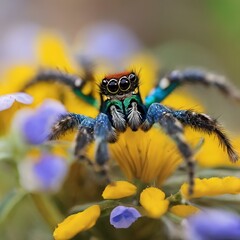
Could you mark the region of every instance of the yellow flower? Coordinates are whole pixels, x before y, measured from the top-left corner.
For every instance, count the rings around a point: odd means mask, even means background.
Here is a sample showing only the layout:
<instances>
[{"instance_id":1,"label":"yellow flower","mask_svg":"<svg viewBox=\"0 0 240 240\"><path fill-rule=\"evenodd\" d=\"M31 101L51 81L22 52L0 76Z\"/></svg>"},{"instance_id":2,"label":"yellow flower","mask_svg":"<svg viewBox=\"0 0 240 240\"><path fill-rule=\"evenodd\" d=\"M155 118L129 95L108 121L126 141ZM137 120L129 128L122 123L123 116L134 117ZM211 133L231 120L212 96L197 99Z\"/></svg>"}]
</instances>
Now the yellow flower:
<instances>
[{"instance_id":1,"label":"yellow flower","mask_svg":"<svg viewBox=\"0 0 240 240\"><path fill-rule=\"evenodd\" d=\"M102 196L105 199L117 199L131 196L135 194L136 194L137 188L136 186L126 181L116 181L106 186L105 190L103 191Z\"/></svg>"},{"instance_id":2,"label":"yellow flower","mask_svg":"<svg viewBox=\"0 0 240 240\"><path fill-rule=\"evenodd\" d=\"M181 158L175 147L174 143L163 133L157 128L154 128L146 133L140 130L137 132L133 132L128 129L125 133L120 135L117 143L109 145L113 160L116 160L123 171L130 180L134 178L140 179L143 183L148 183L152 181L156 181L157 186L161 185L167 177L168 177L172 174L181 161Z\"/></svg>"},{"instance_id":3,"label":"yellow flower","mask_svg":"<svg viewBox=\"0 0 240 240\"><path fill-rule=\"evenodd\" d=\"M164 214L167 210L168 209L169 201L165 199L165 193L159 189L154 187L148 187L141 192L139 201L148 216L152 218L158 218ZM118 199L131 196L136 194L137 187L130 183L126 181L117 181L106 186L105 190L104 190L102 195L104 199Z\"/></svg>"},{"instance_id":4,"label":"yellow flower","mask_svg":"<svg viewBox=\"0 0 240 240\"><path fill-rule=\"evenodd\" d=\"M71 215L65 219L64 220L63 222L59 223L53 234L55 240L65 240L70 239L80 232L85 231L93 227L95 224L100 215L100 208L98 205L94 205L90 207L81 212Z\"/></svg>"},{"instance_id":5,"label":"yellow flower","mask_svg":"<svg viewBox=\"0 0 240 240\"><path fill-rule=\"evenodd\" d=\"M226 194L235 194L240 193L240 178L239 178L231 176L222 178L214 177L208 179L204 178L205 179L195 179L195 184L194 191L193 195L189 196L188 193L188 185L189 184L185 183L182 185L180 190L182 195L186 198L197 198L205 196L214 196Z\"/></svg>"},{"instance_id":6,"label":"yellow flower","mask_svg":"<svg viewBox=\"0 0 240 240\"><path fill-rule=\"evenodd\" d=\"M200 211L199 210L197 207L190 205L176 205L170 208L170 212L182 218L186 218Z\"/></svg>"},{"instance_id":7,"label":"yellow flower","mask_svg":"<svg viewBox=\"0 0 240 240\"><path fill-rule=\"evenodd\" d=\"M140 202L143 207L147 212L147 215L150 217L154 218L158 218L164 214L167 210L168 209L169 201L167 200L165 200L165 193L160 190L160 189L153 187L149 187L142 191L141 195L140 196Z\"/></svg>"}]
</instances>

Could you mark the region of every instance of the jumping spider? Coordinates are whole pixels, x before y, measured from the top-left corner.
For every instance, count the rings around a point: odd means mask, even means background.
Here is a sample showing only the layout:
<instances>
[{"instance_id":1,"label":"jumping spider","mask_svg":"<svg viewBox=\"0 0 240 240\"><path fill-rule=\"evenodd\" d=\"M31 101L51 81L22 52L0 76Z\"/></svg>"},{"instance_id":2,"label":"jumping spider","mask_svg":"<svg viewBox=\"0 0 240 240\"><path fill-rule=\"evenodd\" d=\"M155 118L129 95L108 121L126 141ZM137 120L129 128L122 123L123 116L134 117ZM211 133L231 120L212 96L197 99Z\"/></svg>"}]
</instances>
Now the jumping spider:
<instances>
[{"instance_id":1,"label":"jumping spider","mask_svg":"<svg viewBox=\"0 0 240 240\"><path fill-rule=\"evenodd\" d=\"M221 76L210 73L197 69L187 69L182 71L176 70L171 72L160 79L159 83L143 101L141 96L139 86L139 77L136 73L132 71L109 75L104 78L99 85L100 99L100 105L98 117L93 118L80 114L70 113L60 116L58 120L53 126L49 139L53 140L58 138L69 130L77 129L75 152L77 158L83 155L84 151L89 143L95 141L96 147L95 156L96 164L101 168L103 173L106 173L106 168L109 157L107 144L116 142L118 134L125 131L128 127L133 131L141 130L148 131L155 124L159 124L162 129L167 135L174 140L180 153L185 161L188 170L189 186L189 194L192 194L194 189L194 166L193 151L185 139L184 132L184 127L189 126L195 130L201 131L210 134L216 135L221 145L227 152L231 162L236 162L238 159L238 155L233 148L228 138L222 130L222 128L216 120L203 113L198 113L191 110L175 110L159 103L164 99L177 87L185 83L200 84L207 86L214 86L226 95L238 100L240 99L240 93ZM92 76L87 70L84 79L70 74L63 74L56 71L47 71L39 73L26 87L40 81L57 81L69 86L80 98L96 107L98 105L92 94L85 95L81 92L85 84L88 84L87 77Z\"/></svg>"}]
</instances>

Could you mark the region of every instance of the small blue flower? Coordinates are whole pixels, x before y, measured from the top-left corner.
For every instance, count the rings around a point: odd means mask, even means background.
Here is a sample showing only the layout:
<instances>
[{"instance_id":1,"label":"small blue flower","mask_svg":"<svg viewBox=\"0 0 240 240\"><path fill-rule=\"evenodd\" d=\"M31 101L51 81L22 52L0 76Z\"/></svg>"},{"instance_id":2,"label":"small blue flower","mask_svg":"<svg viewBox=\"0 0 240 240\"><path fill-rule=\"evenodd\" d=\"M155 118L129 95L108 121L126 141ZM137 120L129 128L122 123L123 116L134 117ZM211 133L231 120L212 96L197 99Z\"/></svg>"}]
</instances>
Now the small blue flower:
<instances>
[{"instance_id":1,"label":"small blue flower","mask_svg":"<svg viewBox=\"0 0 240 240\"><path fill-rule=\"evenodd\" d=\"M25 160L20 162L19 167L19 172L21 185L27 190L31 192L57 192L60 188L67 174L68 170L68 166L66 160L56 155L48 154L43 154L37 159L33 158L29 158Z\"/></svg>"},{"instance_id":2,"label":"small blue flower","mask_svg":"<svg viewBox=\"0 0 240 240\"><path fill-rule=\"evenodd\" d=\"M188 239L203 240L227 240L225 239L232 240L240 240L240 216L236 214L230 212L217 210L205 210L200 213L193 216L188 219L187 229Z\"/></svg>"},{"instance_id":3,"label":"small blue flower","mask_svg":"<svg viewBox=\"0 0 240 240\"><path fill-rule=\"evenodd\" d=\"M41 184L42 189L53 189L57 186L59 185L59 184L65 176L67 172L67 168L65 160L55 155L46 154L41 157L41 159L33 166L33 170L36 176Z\"/></svg>"},{"instance_id":4,"label":"small blue flower","mask_svg":"<svg viewBox=\"0 0 240 240\"><path fill-rule=\"evenodd\" d=\"M47 100L34 112L26 117L22 124L22 132L23 136L27 143L34 144L40 144L44 142L47 138L50 132L51 127L60 115L65 113L66 111L63 105L60 103L56 101L52 100Z\"/></svg>"},{"instance_id":5,"label":"small blue flower","mask_svg":"<svg viewBox=\"0 0 240 240\"><path fill-rule=\"evenodd\" d=\"M140 217L141 217L141 215L135 208L131 207L117 206L119 207L114 208L111 213L110 216L110 223L116 228L127 228Z\"/></svg>"}]
</instances>

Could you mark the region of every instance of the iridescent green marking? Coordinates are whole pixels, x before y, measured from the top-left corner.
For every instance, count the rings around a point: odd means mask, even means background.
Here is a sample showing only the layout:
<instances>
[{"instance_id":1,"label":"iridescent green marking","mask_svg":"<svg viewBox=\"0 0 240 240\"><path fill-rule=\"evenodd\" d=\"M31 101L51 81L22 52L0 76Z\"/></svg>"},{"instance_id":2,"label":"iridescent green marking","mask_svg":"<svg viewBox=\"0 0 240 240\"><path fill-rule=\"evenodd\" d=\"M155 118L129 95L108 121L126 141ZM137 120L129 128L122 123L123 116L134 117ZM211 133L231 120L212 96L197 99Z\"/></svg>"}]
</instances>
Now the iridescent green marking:
<instances>
[{"instance_id":1,"label":"iridescent green marking","mask_svg":"<svg viewBox=\"0 0 240 240\"><path fill-rule=\"evenodd\" d=\"M123 104L125 109L128 109L130 106L132 101L138 102L136 103L140 105L142 104L142 102L141 97L137 94L135 95L131 95L133 96L124 99Z\"/></svg>"},{"instance_id":2,"label":"iridescent green marking","mask_svg":"<svg viewBox=\"0 0 240 240\"><path fill-rule=\"evenodd\" d=\"M86 95L81 92L81 90L77 89L75 89L74 92L77 96L87 103L98 109L99 109L99 104L98 100L97 100L93 97L89 95Z\"/></svg>"}]
</instances>

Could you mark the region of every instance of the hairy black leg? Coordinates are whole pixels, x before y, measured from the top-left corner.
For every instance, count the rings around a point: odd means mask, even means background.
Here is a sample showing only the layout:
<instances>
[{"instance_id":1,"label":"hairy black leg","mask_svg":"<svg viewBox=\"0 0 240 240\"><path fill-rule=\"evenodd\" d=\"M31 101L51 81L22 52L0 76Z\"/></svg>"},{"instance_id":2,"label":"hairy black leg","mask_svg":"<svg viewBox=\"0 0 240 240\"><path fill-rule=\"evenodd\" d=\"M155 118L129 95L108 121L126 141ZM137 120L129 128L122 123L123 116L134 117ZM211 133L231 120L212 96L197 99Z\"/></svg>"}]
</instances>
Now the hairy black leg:
<instances>
[{"instance_id":1,"label":"hairy black leg","mask_svg":"<svg viewBox=\"0 0 240 240\"><path fill-rule=\"evenodd\" d=\"M87 145L94 141L93 134L93 129L89 128L80 127L80 129L78 131L76 138L76 143L74 151L74 155L78 158L76 159L82 160L80 159L85 159L85 152Z\"/></svg>"},{"instance_id":2,"label":"hairy black leg","mask_svg":"<svg viewBox=\"0 0 240 240\"><path fill-rule=\"evenodd\" d=\"M208 72L198 69L186 69L184 70L175 70L166 75L160 79L159 83L151 93L146 97L145 102L147 106L155 102L160 102L168 96L175 88L184 84L200 84L208 87L212 86L216 88L221 91L225 95L238 101L240 101L240 91L234 86L223 76Z\"/></svg>"},{"instance_id":3,"label":"hairy black leg","mask_svg":"<svg viewBox=\"0 0 240 240\"><path fill-rule=\"evenodd\" d=\"M215 74L210 72L208 72L198 69L186 69L182 71L175 70L177 71L175 71L171 72L166 78L161 80L159 84L163 86L168 84L167 81L169 81L169 84L174 82L178 82L181 84L188 83L197 84L201 84L207 86L211 86L215 87L221 91L224 94L228 96L237 100L240 100L240 92L234 86L230 84L224 76Z\"/></svg>"},{"instance_id":4,"label":"hairy black leg","mask_svg":"<svg viewBox=\"0 0 240 240\"><path fill-rule=\"evenodd\" d=\"M94 133L94 128L95 120L91 118L85 118L81 123L80 128L79 126L78 132L76 138L76 143L74 153L77 159L80 160L87 160L89 164L91 162L86 156L85 152L87 147L90 143L94 141L94 136L93 131Z\"/></svg>"},{"instance_id":5,"label":"hairy black leg","mask_svg":"<svg viewBox=\"0 0 240 240\"><path fill-rule=\"evenodd\" d=\"M231 161L235 162L237 161L239 157L237 153L233 148L229 139L223 131L222 128L219 124L216 119L211 119L208 115L194 112L195 111L187 110L180 110L178 111L173 111L173 115L184 125L192 127L193 129L205 132L209 134L215 134L218 138L219 141L221 145L227 152Z\"/></svg>"},{"instance_id":6,"label":"hairy black leg","mask_svg":"<svg viewBox=\"0 0 240 240\"><path fill-rule=\"evenodd\" d=\"M33 79L32 79L24 86L22 90L24 91L28 88L40 82L58 82L63 83L63 84L68 86L73 89L77 88L80 89L84 86L85 82L83 79L76 75L65 73L55 70L44 70L46 71L41 71L37 74L35 75Z\"/></svg>"},{"instance_id":7,"label":"hairy black leg","mask_svg":"<svg viewBox=\"0 0 240 240\"><path fill-rule=\"evenodd\" d=\"M240 94L239 90L229 82L228 81L224 76L215 74L213 73L207 72L200 70L188 69L184 71L183 72L183 76L186 82L199 83L201 83L207 86L211 86L215 87L220 90L223 94L232 98L239 101L240 99Z\"/></svg>"},{"instance_id":8,"label":"hairy black leg","mask_svg":"<svg viewBox=\"0 0 240 240\"><path fill-rule=\"evenodd\" d=\"M68 114L61 115L54 125L52 126L52 130L48 138L50 140L58 139L59 138L67 132L78 128L80 127L83 120L89 118L87 117L79 114L67 113ZM89 119L91 119L90 117Z\"/></svg>"},{"instance_id":9,"label":"hairy black leg","mask_svg":"<svg viewBox=\"0 0 240 240\"><path fill-rule=\"evenodd\" d=\"M159 123L162 128L166 134L170 136L175 142L186 163L188 169L189 185L189 195L193 194L194 186L194 167L193 152L189 145L187 143L184 136L182 124L177 119L171 112L171 110L160 104L155 103L150 106L147 113L146 119L142 126L142 129L146 131L149 130L154 123Z\"/></svg>"},{"instance_id":10,"label":"hairy black leg","mask_svg":"<svg viewBox=\"0 0 240 240\"><path fill-rule=\"evenodd\" d=\"M96 117L96 122L94 128L94 135L96 147L95 154L96 163L98 164L101 169L101 173L106 176L108 177L107 175L108 171L107 166L106 164L109 159L109 155L108 151L107 144L113 137L113 135L115 135L115 133L109 120L107 115L103 113L101 113Z\"/></svg>"}]
</instances>

